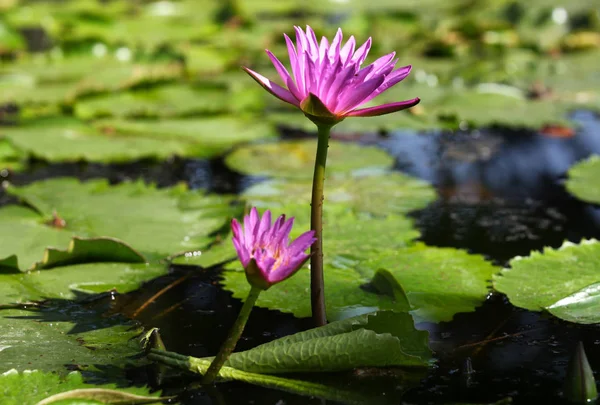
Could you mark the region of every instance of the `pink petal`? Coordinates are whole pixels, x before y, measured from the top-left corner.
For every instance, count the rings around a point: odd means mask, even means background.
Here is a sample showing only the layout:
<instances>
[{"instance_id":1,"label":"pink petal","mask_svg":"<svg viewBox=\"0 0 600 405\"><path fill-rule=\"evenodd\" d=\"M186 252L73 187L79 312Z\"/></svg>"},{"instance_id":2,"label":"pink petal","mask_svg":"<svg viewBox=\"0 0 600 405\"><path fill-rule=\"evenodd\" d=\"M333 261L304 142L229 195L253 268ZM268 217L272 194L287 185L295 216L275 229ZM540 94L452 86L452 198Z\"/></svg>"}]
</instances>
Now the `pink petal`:
<instances>
[{"instance_id":1,"label":"pink petal","mask_svg":"<svg viewBox=\"0 0 600 405\"><path fill-rule=\"evenodd\" d=\"M269 92L278 98L295 106L299 108L299 101L293 96L291 92L287 90L266 78L258 73L253 71L249 68L243 67L244 70L258 83Z\"/></svg>"},{"instance_id":2,"label":"pink petal","mask_svg":"<svg viewBox=\"0 0 600 405\"><path fill-rule=\"evenodd\" d=\"M340 47L342 40L343 36L341 28L338 28L338 29L330 47L328 52L328 56L329 60L333 62L335 60L339 58L340 52Z\"/></svg>"},{"instance_id":3,"label":"pink petal","mask_svg":"<svg viewBox=\"0 0 600 405\"><path fill-rule=\"evenodd\" d=\"M320 43L319 52L319 59L322 63L323 62L329 48L329 43L326 37L323 36Z\"/></svg>"},{"instance_id":4,"label":"pink petal","mask_svg":"<svg viewBox=\"0 0 600 405\"><path fill-rule=\"evenodd\" d=\"M409 108L419 103L421 99L416 98L400 102L386 104L374 107L367 108L354 110L344 115L346 116L355 117L369 117L382 115L387 114Z\"/></svg>"},{"instance_id":5,"label":"pink petal","mask_svg":"<svg viewBox=\"0 0 600 405\"><path fill-rule=\"evenodd\" d=\"M309 247L317 240L314 236L315 232L313 230L304 233L292 242L289 246L287 251L290 256L294 256L305 251Z\"/></svg>"},{"instance_id":6,"label":"pink petal","mask_svg":"<svg viewBox=\"0 0 600 405\"><path fill-rule=\"evenodd\" d=\"M294 28L296 33L296 40L297 52L298 56L307 52L309 48L308 41L306 35L303 30L299 27L295 26Z\"/></svg>"},{"instance_id":7,"label":"pink petal","mask_svg":"<svg viewBox=\"0 0 600 405\"><path fill-rule=\"evenodd\" d=\"M311 58L313 61L318 59L319 55L319 46L318 41L315 34L313 30L310 26L307 25L306 30L307 39Z\"/></svg>"},{"instance_id":8,"label":"pink petal","mask_svg":"<svg viewBox=\"0 0 600 405\"><path fill-rule=\"evenodd\" d=\"M342 48L339 53L342 64L345 65L349 58L354 52L356 43L354 36L351 36L344 46Z\"/></svg>"},{"instance_id":9,"label":"pink petal","mask_svg":"<svg viewBox=\"0 0 600 405\"><path fill-rule=\"evenodd\" d=\"M297 271L301 269L306 262L309 257L308 255L302 255L295 258L291 259L284 264L280 265L280 267L276 269L269 274L269 282L274 284L282 281L294 275Z\"/></svg>"},{"instance_id":10,"label":"pink petal","mask_svg":"<svg viewBox=\"0 0 600 405\"><path fill-rule=\"evenodd\" d=\"M270 229L271 225L271 212L267 209L263 214L263 215L258 226L257 232L258 238L257 242L260 244L264 241L264 238L268 230Z\"/></svg>"},{"instance_id":11,"label":"pink petal","mask_svg":"<svg viewBox=\"0 0 600 405\"><path fill-rule=\"evenodd\" d=\"M297 90L298 89L300 97L297 97L301 100L305 98L306 94L304 82L300 70L297 53L294 45L290 38L285 34L284 35L288 51L290 62L296 85ZM289 87L290 91L294 90L290 87Z\"/></svg>"},{"instance_id":12,"label":"pink petal","mask_svg":"<svg viewBox=\"0 0 600 405\"><path fill-rule=\"evenodd\" d=\"M239 241L237 239L233 238L232 240L237 253L238 257L244 268L247 266L251 259L250 254L246 248L245 246L241 245Z\"/></svg>"},{"instance_id":13,"label":"pink petal","mask_svg":"<svg viewBox=\"0 0 600 405\"><path fill-rule=\"evenodd\" d=\"M294 216L285 222L281 227L276 234L273 235L273 242L278 245L283 244L287 247L290 232L293 226L294 220Z\"/></svg>"},{"instance_id":14,"label":"pink petal","mask_svg":"<svg viewBox=\"0 0 600 405\"><path fill-rule=\"evenodd\" d=\"M329 88L323 88L320 92L325 93L325 97L319 97L328 108L332 112L336 107L340 89L353 77L355 71L354 66L351 65L346 67L336 74L332 84L327 87Z\"/></svg>"},{"instance_id":15,"label":"pink petal","mask_svg":"<svg viewBox=\"0 0 600 405\"><path fill-rule=\"evenodd\" d=\"M245 216L244 221L244 229L246 246L251 246L255 245L257 241L256 235L257 225L258 227L259 216L257 211L255 207L253 207L250 212L249 215Z\"/></svg>"},{"instance_id":16,"label":"pink petal","mask_svg":"<svg viewBox=\"0 0 600 405\"><path fill-rule=\"evenodd\" d=\"M359 66L363 63L366 58L371 47L372 42L372 38L368 38L368 39L354 54L351 59L352 62L357 64Z\"/></svg>"},{"instance_id":17,"label":"pink petal","mask_svg":"<svg viewBox=\"0 0 600 405\"><path fill-rule=\"evenodd\" d=\"M376 77L365 82L346 92L339 101L335 111L336 114L343 113L361 104L363 100L373 93L384 81L385 77Z\"/></svg>"},{"instance_id":18,"label":"pink petal","mask_svg":"<svg viewBox=\"0 0 600 405\"><path fill-rule=\"evenodd\" d=\"M268 55L284 84L288 86L289 90L295 98L298 93L295 83L291 82L291 77L288 71L282 63L277 59L273 53L268 50L265 51Z\"/></svg>"},{"instance_id":19,"label":"pink petal","mask_svg":"<svg viewBox=\"0 0 600 405\"><path fill-rule=\"evenodd\" d=\"M396 70L387 76L386 76L385 80L380 87L375 90L372 94L363 101L364 104L369 101L383 92L394 85L401 81L408 76L411 70L411 66L409 65L400 68Z\"/></svg>"},{"instance_id":20,"label":"pink petal","mask_svg":"<svg viewBox=\"0 0 600 405\"><path fill-rule=\"evenodd\" d=\"M235 239L239 241L243 244L244 242L244 237L242 228L238 221L236 219L232 219L231 224L232 231Z\"/></svg>"}]
</instances>

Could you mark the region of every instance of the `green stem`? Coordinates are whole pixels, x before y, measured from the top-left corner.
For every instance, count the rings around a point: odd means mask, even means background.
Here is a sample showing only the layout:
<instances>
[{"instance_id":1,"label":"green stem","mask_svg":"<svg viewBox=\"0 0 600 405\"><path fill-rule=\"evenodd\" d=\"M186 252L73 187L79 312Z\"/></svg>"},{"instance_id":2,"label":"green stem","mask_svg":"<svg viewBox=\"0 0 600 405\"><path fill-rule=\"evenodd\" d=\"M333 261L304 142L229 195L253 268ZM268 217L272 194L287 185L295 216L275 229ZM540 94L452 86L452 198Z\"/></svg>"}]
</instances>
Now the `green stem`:
<instances>
[{"instance_id":1,"label":"green stem","mask_svg":"<svg viewBox=\"0 0 600 405\"><path fill-rule=\"evenodd\" d=\"M315 326L322 326L327 323L324 296L323 257L322 245L323 241L322 234L322 222L323 196L326 164L329 138L331 126L320 124L318 126L318 142L313 180L311 207L311 229L314 230L316 240L311 247L311 257L310 261L311 273L311 299L312 315Z\"/></svg>"},{"instance_id":2,"label":"green stem","mask_svg":"<svg viewBox=\"0 0 600 405\"><path fill-rule=\"evenodd\" d=\"M209 384L213 382L222 367L233 351L242 334L252 309L262 290L260 288L252 286L250 291L246 299L234 324L230 330L227 338L221 347L218 353L208 368L202 380L203 384Z\"/></svg>"}]
</instances>

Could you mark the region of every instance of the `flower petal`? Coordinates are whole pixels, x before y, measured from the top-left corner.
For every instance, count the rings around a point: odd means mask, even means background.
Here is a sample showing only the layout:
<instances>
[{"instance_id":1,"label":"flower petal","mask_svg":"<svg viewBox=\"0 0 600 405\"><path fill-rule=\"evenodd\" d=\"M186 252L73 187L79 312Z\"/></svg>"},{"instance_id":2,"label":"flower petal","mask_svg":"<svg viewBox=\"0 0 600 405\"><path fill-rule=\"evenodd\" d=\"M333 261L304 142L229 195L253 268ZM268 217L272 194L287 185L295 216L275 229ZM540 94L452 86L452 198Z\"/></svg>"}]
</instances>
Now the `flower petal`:
<instances>
[{"instance_id":1,"label":"flower petal","mask_svg":"<svg viewBox=\"0 0 600 405\"><path fill-rule=\"evenodd\" d=\"M290 260L286 263L281 265L276 269L269 274L269 282L273 284L280 282L294 275L297 271L301 269L306 262L310 256L308 255L301 255L303 256L298 256Z\"/></svg>"},{"instance_id":2,"label":"flower petal","mask_svg":"<svg viewBox=\"0 0 600 405\"><path fill-rule=\"evenodd\" d=\"M258 83L264 88L272 94L283 101L287 102L299 108L299 102L292 94L289 90L285 89L256 72L255 72L248 68L244 67L242 68Z\"/></svg>"},{"instance_id":3,"label":"flower petal","mask_svg":"<svg viewBox=\"0 0 600 405\"><path fill-rule=\"evenodd\" d=\"M400 68L396 70L390 74L386 76L385 80L380 87L375 90L372 94L363 101L364 104L377 96L389 88L401 81L408 76L411 70L411 66L409 65Z\"/></svg>"},{"instance_id":4,"label":"flower petal","mask_svg":"<svg viewBox=\"0 0 600 405\"><path fill-rule=\"evenodd\" d=\"M298 57L295 46L289 37L285 33L284 35L289 55L290 63L296 86L299 92L298 96L299 99L303 99L306 95L305 87L299 64ZM289 87L291 92L293 89Z\"/></svg>"},{"instance_id":5,"label":"flower petal","mask_svg":"<svg viewBox=\"0 0 600 405\"><path fill-rule=\"evenodd\" d=\"M231 222L231 227L233 234L234 239L238 240L241 244L244 244L244 237L243 230L239 222L234 217Z\"/></svg>"},{"instance_id":6,"label":"flower petal","mask_svg":"<svg viewBox=\"0 0 600 405\"><path fill-rule=\"evenodd\" d=\"M354 36L351 36L344 46L342 48L339 53L340 59L343 65L345 66L347 61L348 61L350 56L354 54L356 44L356 40L355 40Z\"/></svg>"},{"instance_id":7,"label":"flower petal","mask_svg":"<svg viewBox=\"0 0 600 405\"><path fill-rule=\"evenodd\" d=\"M239 240L238 240L234 238L232 240L237 253L238 257L244 268L247 266L251 259L251 257L250 253L246 247L241 244L240 244Z\"/></svg>"},{"instance_id":8,"label":"flower petal","mask_svg":"<svg viewBox=\"0 0 600 405\"><path fill-rule=\"evenodd\" d=\"M261 246L265 240L265 236L270 228L271 226L271 213L269 210L265 210L258 226L257 231L257 238L258 236L257 243Z\"/></svg>"},{"instance_id":9,"label":"flower petal","mask_svg":"<svg viewBox=\"0 0 600 405\"><path fill-rule=\"evenodd\" d=\"M328 57L331 62L335 61L335 60L339 59L340 53L340 47L343 37L342 31L339 27L330 47L328 53Z\"/></svg>"},{"instance_id":10,"label":"flower petal","mask_svg":"<svg viewBox=\"0 0 600 405\"><path fill-rule=\"evenodd\" d=\"M289 246L287 250L290 256L294 256L305 251L309 247L317 240L314 236L315 232L312 230L304 233L293 241Z\"/></svg>"},{"instance_id":11,"label":"flower petal","mask_svg":"<svg viewBox=\"0 0 600 405\"><path fill-rule=\"evenodd\" d=\"M315 61L319 59L319 44L315 34L312 28L311 27L307 25L306 30L306 35L308 43L308 49L312 60Z\"/></svg>"},{"instance_id":12,"label":"flower petal","mask_svg":"<svg viewBox=\"0 0 600 405\"><path fill-rule=\"evenodd\" d=\"M344 115L346 116L351 117L369 117L382 115L387 114L409 108L419 103L420 99L415 97L414 99L393 103L386 104L374 107L360 109L354 110Z\"/></svg>"},{"instance_id":13,"label":"flower petal","mask_svg":"<svg viewBox=\"0 0 600 405\"><path fill-rule=\"evenodd\" d=\"M335 110L335 114L342 114L361 104L363 100L373 93L384 81L385 77L376 77L358 85L354 89L349 89L344 93L339 100Z\"/></svg>"},{"instance_id":14,"label":"flower petal","mask_svg":"<svg viewBox=\"0 0 600 405\"><path fill-rule=\"evenodd\" d=\"M289 91L297 98L297 96L299 93L296 86L294 82L290 80L291 76L285 66L277 59L273 53L268 50L265 50L282 80L285 85L288 86Z\"/></svg>"},{"instance_id":15,"label":"flower petal","mask_svg":"<svg viewBox=\"0 0 600 405\"><path fill-rule=\"evenodd\" d=\"M371 37L369 37L367 41L355 52L351 59L351 63L355 63L359 66L363 63L367 56L371 47L372 41Z\"/></svg>"}]
</instances>

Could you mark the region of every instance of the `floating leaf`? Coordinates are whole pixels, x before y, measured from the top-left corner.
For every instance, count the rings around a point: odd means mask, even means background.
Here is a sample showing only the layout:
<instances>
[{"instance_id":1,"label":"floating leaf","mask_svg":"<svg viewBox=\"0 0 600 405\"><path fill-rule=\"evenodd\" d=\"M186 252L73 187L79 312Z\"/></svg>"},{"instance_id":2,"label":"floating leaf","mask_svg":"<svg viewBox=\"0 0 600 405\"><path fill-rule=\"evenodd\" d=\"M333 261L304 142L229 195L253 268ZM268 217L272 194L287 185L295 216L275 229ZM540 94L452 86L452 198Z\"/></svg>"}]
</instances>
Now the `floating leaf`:
<instances>
[{"instance_id":1,"label":"floating leaf","mask_svg":"<svg viewBox=\"0 0 600 405\"><path fill-rule=\"evenodd\" d=\"M381 253L360 263L361 273L365 276L373 276L378 269L384 268L393 275L406 293L416 321L429 321L433 322L450 321L454 314L461 312L470 312L483 303L490 291L489 286L492 275L498 270L481 256L454 249L429 247L419 243L413 246Z\"/></svg>"},{"instance_id":2,"label":"floating leaf","mask_svg":"<svg viewBox=\"0 0 600 405\"><path fill-rule=\"evenodd\" d=\"M264 138L273 137L277 134L270 126L242 119L223 117L216 118L149 121L134 121L116 120L102 121L93 125L68 117L54 117L28 121L16 127L0 129L0 133L20 149L38 158L52 162L59 161L69 161L120 162L146 158L165 158L173 156L211 157L219 154L239 143ZM0 159L2 151L0 142Z\"/></svg>"},{"instance_id":3,"label":"floating leaf","mask_svg":"<svg viewBox=\"0 0 600 405\"><path fill-rule=\"evenodd\" d=\"M406 214L412 211L424 208L435 199L436 193L432 186L425 181L396 172L386 172L379 175L352 176L344 178L332 176L325 179L325 207L332 203L341 204L360 212L367 212L378 216L390 214ZM302 181L290 181L274 180L259 183L244 191L243 195L253 206L269 208L281 207L291 203L296 204L304 203L307 213L311 196L312 184L310 180L306 179Z\"/></svg>"},{"instance_id":4,"label":"floating leaf","mask_svg":"<svg viewBox=\"0 0 600 405\"><path fill-rule=\"evenodd\" d=\"M104 95L91 98L87 98L76 103L74 111L76 116L85 120L94 118L111 117L123 118L154 117L170 117L187 116L197 114L211 114L227 112L230 102L230 98L226 89L205 87L197 87L181 84L171 84L152 88Z\"/></svg>"},{"instance_id":5,"label":"floating leaf","mask_svg":"<svg viewBox=\"0 0 600 405\"><path fill-rule=\"evenodd\" d=\"M29 246L17 248L19 252L40 252L48 246L65 247L72 236L86 237L113 237L131 244L133 248L152 258L162 258L177 252L197 249L206 246L211 240L210 235L225 225L236 210L229 205L231 197L208 195L200 191L187 191L184 186L167 189L161 189L138 182L110 186L107 180L95 180L83 182L68 177L37 182L23 187L9 187L8 191L36 209L41 215L36 221L32 215L21 213L27 220L25 232L38 232L40 223L52 221L55 213L65 222L59 232L46 226L41 232L42 239ZM7 208L0 208L0 217L10 217L10 212L6 213ZM3 248L3 257L11 254ZM54 244L48 241L56 237Z\"/></svg>"},{"instance_id":6,"label":"floating leaf","mask_svg":"<svg viewBox=\"0 0 600 405\"><path fill-rule=\"evenodd\" d=\"M0 65L0 104L13 102L19 104L60 103L70 103L80 95L103 92L127 88L140 83L171 80L180 76L182 72L181 64L169 64L143 65L119 61L114 58L96 58L90 57L67 58L61 59L37 58L13 64Z\"/></svg>"},{"instance_id":7,"label":"floating leaf","mask_svg":"<svg viewBox=\"0 0 600 405\"><path fill-rule=\"evenodd\" d=\"M539 311L547 309L557 316L573 322L590 323L600 322L594 284L600 283L600 243L595 240L588 240L576 245L566 241L559 249L545 249L543 253L534 252L528 257L518 257L510 261L510 268L505 269L499 274L494 277L494 287L499 291L507 295L513 305L534 311Z\"/></svg>"},{"instance_id":8,"label":"floating leaf","mask_svg":"<svg viewBox=\"0 0 600 405\"><path fill-rule=\"evenodd\" d=\"M226 157L226 162L229 167L239 172L252 175L302 179L312 179L317 143L315 138L307 140L280 142L245 146L237 149ZM380 170L389 168L393 162L392 157L382 151L372 147L329 141L327 169L327 175L332 176L336 174L347 174L363 170Z\"/></svg>"},{"instance_id":9,"label":"floating leaf","mask_svg":"<svg viewBox=\"0 0 600 405\"><path fill-rule=\"evenodd\" d=\"M102 388L80 388L53 395L35 405L47 405L59 402L65 404L68 402L75 401L78 403L81 401L89 401L93 403L108 404L127 404L131 405L154 404L162 403L165 399L160 399L155 396L137 395L112 389Z\"/></svg>"},{"instance_id":10,"label":"floating leaf","mask_svg":"<svg viewBox=\"0 0 600 405\"><path fill-rule=\"evenodd\" d=\"M115 384L96 386L84 382L81 373L73 371L63 377L53 373L46 373L36 370L25 370L20 373L13 369L0 375L0 395L3 400L3 405L31 405L50 404L61 399L61 395L65 395L64 399L75 398L72 391L79 392L83 391L84 395L78 398L85 399L96 398L85 394L85 390L101 390L122 399L133 398L144 398L148 401L154 398L154 403L158 403L157 394L149 394L147 388L129 388L116 391ZM151 403L153 402L127 402L132 404ZM114 402L100 401L100 403L116 403Z\"/></svg>"},{"instance_id":11,"label":"floating leaf","mask_svg":"<svg viewBox=\"0 0 600 405\"><path fill-rule=\"evenodd\" d=\"M572 322L584 324L600 323L600 315L598 311L600 308L600 281L584 288L564 298L545 308L552 314L562 319Z\"/></svg>"},{"instance_id":12,"label":"floating leaf","mask_svg":"<svg viewBox=\"0 0 600 405\"><path fill-rule=\"evenodd\" d=\"M600 156L593 156L588 159L575 165L569 170L568 175L569 177L566 183L567 190L580 199L591 203L600 204L600 185L598 185L598 179L600 176Z\"/></svg>"},{"instance_id":13,"label":"floating leaf","mask_svg":"<svg viewBox=\"0 0 600 405\"><path fill-rule=\"evenodd\" d=\"M29 304L27 309L0 309L0 327L3 332L0 338L0 373L12 369L23 370L31 368L47 371L66 373L66 365L76 366L80 370L99 371L104 366L121 367L133 361L132 357L140 351L138 347L132 339L141 331L132 327L135 325L118 317L103 317L102 314L78 304L61 302L63 303L48 304L40 308ZM119 378L118 368L113 377Z\"/></svg>"},{"instance_id":14,"label":"floating leaf","mask_svg":"<svg viewBox=\"0 0 600 405\"><path fill-rule=\"evenodd\" d=\"M419 366L427 366L432 355L428 346L427 332L415 330L412 316L405 313L398 313L383 311L334 322L322 327L302 332L273 341L243 352L233 353L227 361L226 366L249 372L273 374L296 372L329 372L349 370L362 367Z\"/></svg>"},{"instance_id":15,"label":"floating leaf","mask_svg":"<svg viewBox=\"0 0 600 405\"><path fill-rule=\"evenodd\" d=\"M52 248L47 248L44 254L42 261L36 263L32 270L38 270L45 269L73 264L101 262L136 263L145 263L146 261L143 255L136 251L128 245L116 239L110 238L100 238L84 239L75 237L70 242L68 248L64 250Z\"/></svg>"}]
</instances>

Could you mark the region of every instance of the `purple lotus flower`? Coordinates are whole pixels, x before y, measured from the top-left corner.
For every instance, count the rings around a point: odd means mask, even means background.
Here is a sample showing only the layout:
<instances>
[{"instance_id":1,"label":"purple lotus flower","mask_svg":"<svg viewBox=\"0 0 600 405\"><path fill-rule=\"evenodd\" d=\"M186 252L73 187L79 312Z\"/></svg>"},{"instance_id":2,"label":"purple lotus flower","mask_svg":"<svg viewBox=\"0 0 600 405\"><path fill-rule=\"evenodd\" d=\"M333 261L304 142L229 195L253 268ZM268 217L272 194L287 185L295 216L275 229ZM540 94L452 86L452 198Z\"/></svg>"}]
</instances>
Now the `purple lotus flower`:
<instances>
[{"instance_id":1,"label":"purple lotus flower","mask_svg":"<svg viewBox=\"0 0 600 405\"><path fill-rule=\"evenodd\" d=\"M239 258L245 269L247 278L250 284L260 288L265 289L292 276L295 272L299 270L309 257L304 251L315 241L314 231L308 231L290 243L289 235L295 218L285 219L285 215L278 217L274 224L271 224L271 212L267 209L261 219L255 207L251 209L250 214L244 217L244 224L243 228L236 219L232 219L233 242Z\"/></svg>"},{"instance_id":2,"label":"purple lotus flower","mask_svg":"<svg viewBox=\"0 0 600 405\"><path fill-rule=\"evenodd\" d=\"M419 98L367 108L356 109L407 77L412 66L406 66L393 70L398 59L394 59L395 52L385 55L366 67L361 67L371 47L371 37L355 51L356 41L352 35L342 47L342 32L339 28L331 44L324 36L319 43L312 28L308 26L305 33L300 27L295 27L296 35L296 47L288 36L284 34L288 50L292 72L291 76L283 64L268 50L265 50L274 65L286 88L280 86L256 72L244 67L244 70L268 91L280 99L299 108L315 123L335 124L347 117L356 116L361 117L376 116L391 113L411 107L420 102Z\"/></svg>"}]
</instances>

